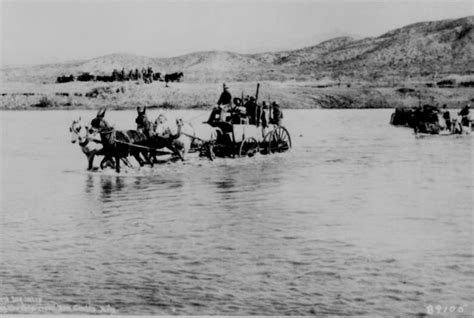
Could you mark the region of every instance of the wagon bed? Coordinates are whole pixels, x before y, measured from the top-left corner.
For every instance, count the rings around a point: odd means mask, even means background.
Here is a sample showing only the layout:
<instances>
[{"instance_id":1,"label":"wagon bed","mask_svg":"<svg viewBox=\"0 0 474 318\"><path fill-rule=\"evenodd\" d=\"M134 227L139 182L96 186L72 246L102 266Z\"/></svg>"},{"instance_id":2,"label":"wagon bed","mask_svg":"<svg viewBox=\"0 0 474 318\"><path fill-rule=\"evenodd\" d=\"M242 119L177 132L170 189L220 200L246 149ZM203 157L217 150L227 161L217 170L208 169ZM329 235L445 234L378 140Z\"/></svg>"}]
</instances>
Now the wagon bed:
<instances>
[{"instance_id":1,"label":"wagon bed","mask_svg":"<svg viewBox=\"0 0 474 318\"><path fill-rule=\"evenodd\" d=\"M212 160L216 157L251 157L257 153L266 154L284 152L291 148L291 138L287 129L282 126L271 125L265 128L261 126L246 124L233 124L226 122L214 122L209 125L219 128L222 132L216 140L205 144L206 155Z\"/></svg>"}]
</instances>

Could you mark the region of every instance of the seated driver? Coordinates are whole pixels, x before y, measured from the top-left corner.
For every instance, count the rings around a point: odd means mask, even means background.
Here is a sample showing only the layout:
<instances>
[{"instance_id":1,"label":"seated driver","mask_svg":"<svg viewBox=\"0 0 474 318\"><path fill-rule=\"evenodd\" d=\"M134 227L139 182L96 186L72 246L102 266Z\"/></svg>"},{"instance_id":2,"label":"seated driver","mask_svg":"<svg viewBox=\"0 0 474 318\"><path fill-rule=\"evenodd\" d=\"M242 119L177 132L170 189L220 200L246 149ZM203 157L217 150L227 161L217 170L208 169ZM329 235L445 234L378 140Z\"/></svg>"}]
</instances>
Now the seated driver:
<instances>
[{"instance_id":1,"label":"seated driver","mask_svg":"<svg viewBox=\"0 0 474 318\"><path fill-rule=\"evenodd\" d=\"M230 122L233 124L241 124L242 119L246 119L246 111L242 104L242 99L240 98L234 98L233 101L233 108L231 108L230 113Z\"/></svg>"},{"instance_id":2,"label":"seated driver","mask_svg":"<svg viewBox=\"0 0 474 318\"><path fill-rule=\"evenodd\" d=\"M224 82L223 86L223 90L215 108L212 111L207 123L219 122L226 121L226 106L230 107L232 103L232 97L228 89L229 88Z\"/></svg>"}]
</instances>

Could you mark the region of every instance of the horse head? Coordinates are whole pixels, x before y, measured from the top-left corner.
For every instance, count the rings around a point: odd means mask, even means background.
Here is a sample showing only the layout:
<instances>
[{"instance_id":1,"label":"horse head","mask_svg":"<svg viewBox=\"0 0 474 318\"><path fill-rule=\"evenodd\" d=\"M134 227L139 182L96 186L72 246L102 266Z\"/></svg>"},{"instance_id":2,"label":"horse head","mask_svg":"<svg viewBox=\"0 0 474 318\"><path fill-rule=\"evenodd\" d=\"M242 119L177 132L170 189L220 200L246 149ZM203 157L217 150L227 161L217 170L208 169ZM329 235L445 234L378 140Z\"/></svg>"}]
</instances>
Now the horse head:
<instances>
[{"instance_id":1,"label":"horse head","mask_svg":"<svg viewBox=\"0 0 474 318\"><path fill-rule=\"evenodd\" d=\"M76 142L78 138L78 134L77 134L80 129L78 123L79 125L80 117L78 120L74 120L69 128L69 130L71 134L71 143L75 143Z\"/></svg>"},{"instance_id":2,"label":"horse head","mask_svg":"<svg viewBox=\"0 0 474 318\"><path fill-rule=\"evenodd\" d=\"M140 106L137 106L137 112L139 116L145 116L146 114L146 105L142 110Z\"/></svg>"},{"instance_id":3,"label":"horse head","mask_svg":"<svg viewBox=\"0 0 474 318\"><path fill-rule=\"evenodd\" d=\"M170 133L170 126L166 116L164 114L160 114L154 122L153 125L153 131L159 135L165 135Z\"/></svg>"},{"instance_id":4,"label":"horse head","mask_svg":"<svg viewBox=\"0 0 474 318\"><path fill-rule=\"evenodd\" d=\"M142 111L139 106L137 109L138 115L135 121L137 125L137 131L144 133L147 138L150 138L153 133L154 129L154 126L152 122L147 118L146 113L146 107L144 107Z\"/></svg>"},{"instance_id":5,"label":"horse head","mask_svg":"<svg viewBox=\"0 0 474 318\"><path fill-rule=\"evenodd\" d=\"M74 120L69 128L71 135L71 142L74 143L79 140L79 142L81 142L87 138L87 129L83 126L81 121L81 117L79 117L78 120Z\"/></svg>"},{"instance_id":6,"label":"horse head","mask_svg":"<svg viewBox=\"0 0 474 318\"><path fill-rule=\"evenodd\" d=\"M155 126L162 125L166 123L167 122L167 118L164 114L160 114L156 119L154 123Z\"/></svg>"},{"instance_id":7,"label":"horse head","mask_svg":"<svg viewBox=\"0 0 474 318\"><path fill-rule=\"evenodd\" d=\"M93 130L97 130L100 132L104 130L108 130L113 128L104 120L104 119L106 108L104 107L102 107L98 112L96 116L91 122L91 131Z\"/></svg>"},{"instance_id":8,"label":"horse head","mask_svg":"<svg viewBox=\"0 0 474 318\"><path fill-rule=\"evenodd\" d=\"M135 122L137 125L137 130L142 129L146 127L149 121L146 115L146 107L143 108L143 111L138 105L137 110L138 115L137 117L135 121Z\"/></svg>"}]
</instances>

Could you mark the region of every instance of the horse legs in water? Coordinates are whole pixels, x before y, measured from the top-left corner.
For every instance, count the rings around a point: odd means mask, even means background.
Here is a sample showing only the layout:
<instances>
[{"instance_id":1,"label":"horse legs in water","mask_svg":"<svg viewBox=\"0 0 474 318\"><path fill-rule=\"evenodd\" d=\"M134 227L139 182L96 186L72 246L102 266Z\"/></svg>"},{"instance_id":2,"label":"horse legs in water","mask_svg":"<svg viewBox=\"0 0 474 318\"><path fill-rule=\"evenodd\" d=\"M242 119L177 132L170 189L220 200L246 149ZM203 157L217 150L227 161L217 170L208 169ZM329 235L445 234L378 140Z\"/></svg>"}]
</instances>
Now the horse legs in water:
<instances>
[{"instance_id":1,"label":"horse legs in water","mask_svg":"<svg viewBox=\"0 0 474 318\"><path fill-rule=\"evenodd\" d=\"M112 168L115 168L115 164L114 163L113 158L107 156L105 157L104 157L100 164L100 168L103 169L108 166ZM132 165L127 158L123 157L124 158L121 158L123 163L128 167L130 168L134 167Z\"/></svg>"},{"instance_id":2,"label":"horse legs in water","mask_svg":"<svg viewBox=\"0 0 474 318\"><path fill-rule=\"evenodd\" d=\"M153 168L153 164L155 163L158 163L157 155L155 150L151 150L148 154L150 162Z\"/></svg>"},{"instance_id":3,"label":"horse legs in water","mask_svg":"<svg viewBox=\"0 0 474 318\"><path fill-rule=\"evenodd\" d=\"M88 157L88 170L93 170L93 161L95 156L95 152L93 152L89 154Z\"/></svg>"},{"instance_id":4,"label":"horse legs in water","mask_svg":"<svg viewBox=\"0 0 474 318\"><path fill-rule=\"evenodd\" d=\"M185 156L187 152L188 152L190 147L191 141L189 141L189 144L187 144L188 140L185 140L181 139L182 138L181 136L180 139L178 139L173 140L172 145L172 151L183 161L185 160ZM184 137L184 138L188 138L189 137Z\"/></svg>"},{"instance_id":5,"label":"horse legs in water","mask_svg":"<svg viewBox=\"0 0 474 318\"><path fill-rule=\"evenodd\" d=\"M147 163L151 165L153 168L153 162L151 161L149 156L147 152L145 152L144 151L143 156L145 160L142 159L140 155L141 153L141 151L134 150L131 152L133 156L137 161L139 163L140 167L143 167L145 163Z\"/></svg>"},{"instance_id":6,"label":"horse legs in water","mask_svg":"<svg viewBox=\"0 0 474 318\"><path fill-rule=\"evenodd\" d=\"M175 150L175 152L182 161L186 160L184 159L185 155L185 148L183 147L176 147Z\"/></svg>"},{"instance_id":7,"label":"horse legs in water","mask_svg":"<svg viewBox=\"0 0 474 318\"><path fill-rule=\"evenodd\" d=\"M97 150L92 150L90 153L86 154L88 161L88 170L94 170L93 163L95 156L98 155L102 154L102 152ZM110 157L104 156L104 158L101 163L100 166L102 170L103 168L103 163L104 163L111 160Z\"/></svg>"},{"instance_id":8,"label":"horse legs in water","mask_svg":"<svg viewBox=\"0 0 474 318\"><path fill-rule=\"evenodd\" d=\"M115 156L115 164L116 172L119 173L120 173L120 156Z\"/></svg>"},{"instance_id":9,"label":"horse legs in water","mask_svg":"<svg viewBox=\"0 0 474 318\"><path fill-rule=\"evenodd\" d=\"M107 166L114 168L114 165L113 158L107 155L106 154L100 164L100 168L103 169Z\"/></svg>"},{"instance_id":10,"label":"horse legs in water","mask_svg":"<svg viewBox=\"0 0 474 318\"><path fill-rule=\"evenodd\" d=\"M123 163L130 168L132 167L131 163L129 162L127 158L123 157L125 158L122 158Z\"/></svg>"},{"instance_id":11,"label":"horse legs in water","mask_svg":"<svg viewBox=\"0 0 474 318\"><path fill-rule=\"evenodd\" d=\"M151 151L147 151L143 153L144 158L145 156L146 163L150 164L151 168L152 167L154 166L154 162L153 157L151 153Z\"/></svg>"}]
</instances>

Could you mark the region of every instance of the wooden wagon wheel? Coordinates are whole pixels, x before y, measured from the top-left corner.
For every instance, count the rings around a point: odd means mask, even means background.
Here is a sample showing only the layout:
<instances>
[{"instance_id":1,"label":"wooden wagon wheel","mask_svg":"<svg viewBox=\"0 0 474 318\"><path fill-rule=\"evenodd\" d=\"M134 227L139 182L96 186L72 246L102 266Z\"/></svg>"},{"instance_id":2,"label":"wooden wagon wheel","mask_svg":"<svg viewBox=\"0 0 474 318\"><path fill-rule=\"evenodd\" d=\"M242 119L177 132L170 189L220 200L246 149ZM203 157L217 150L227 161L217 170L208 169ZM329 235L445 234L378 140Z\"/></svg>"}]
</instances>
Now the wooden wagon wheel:
<instances>
[{"instance_id":1,"label":"wooden wagon wheel","mask_svg":"<svg viewBox=\"0 0 474 318\"><path fill-rule=\"evenodd\" d=\"M283 127L279 126L274 130L269 133L268 140L267 149L267 153L279 153L284 152L290 149L291 147L291 138L288 131Z\"/></svg>"},{"instance_id":2,"label":"wooden wagon wheel","mask_svg":"<svg viewBox=\"0 0 474 318\"><path fill-rule=\"evenodd\" d=\"M269 131L264 135L263 139L260 144L260 153L263 154L268 154L268 150L269 142L272 136L273 131Z\"/></svg>"},{"instance_id":3,"label":"wooden wagon wheel","mask_svg":"<svg viewBox=\"0 0 474 318\"><path fill-rule=\"evenodd\" d=\"M242 141L242 142L239 149L239 157L250 157L254 155L259 151L259 145L256 139L252 137L249 137Z\"/></svg>"}]
</instances>

